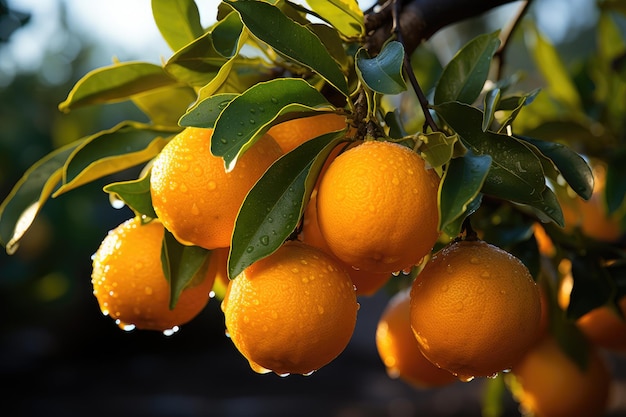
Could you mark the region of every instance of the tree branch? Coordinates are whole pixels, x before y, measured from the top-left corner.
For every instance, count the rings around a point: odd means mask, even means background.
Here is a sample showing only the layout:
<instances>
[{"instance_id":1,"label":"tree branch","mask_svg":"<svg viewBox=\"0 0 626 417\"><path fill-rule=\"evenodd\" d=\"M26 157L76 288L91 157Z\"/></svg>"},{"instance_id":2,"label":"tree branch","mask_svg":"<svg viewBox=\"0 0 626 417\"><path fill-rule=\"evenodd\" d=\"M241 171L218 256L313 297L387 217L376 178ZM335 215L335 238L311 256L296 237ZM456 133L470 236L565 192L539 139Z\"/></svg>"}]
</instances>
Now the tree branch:
<instances>
[{"instance_id":1,"label":"tree branch","mask_svg":"<svg viewBox=\"0 0 626 417\"><path fill-rule=\"evenodd\" d=\"M517 0L484 0L480 1L470 0L398 0L400 4L399 29L403 39L406 52L410 55L423 41L428 39L443 27L480 15L496 7L512 2ZM384 1L377 12L365 14L365 23L368 39L365 46L372 55L377 54L384 43L388 40L393 29L392 13L394 1Z\"/></svg>"}]
</instances>

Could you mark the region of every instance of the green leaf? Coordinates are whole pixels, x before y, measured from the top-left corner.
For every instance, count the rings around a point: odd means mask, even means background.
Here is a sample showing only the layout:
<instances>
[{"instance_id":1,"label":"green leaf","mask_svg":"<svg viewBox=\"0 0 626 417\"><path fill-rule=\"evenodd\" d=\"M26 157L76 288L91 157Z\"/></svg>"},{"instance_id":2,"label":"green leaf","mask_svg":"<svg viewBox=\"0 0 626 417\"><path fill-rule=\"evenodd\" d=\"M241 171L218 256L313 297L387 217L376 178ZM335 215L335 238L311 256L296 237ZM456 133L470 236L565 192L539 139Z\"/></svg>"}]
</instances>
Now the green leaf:
<instances>
[{"instance_id":1,"label":"green leaf","mask_svg":"<svg viewBox=\"0 0 626 417\"><path fill-rule=\"evenodd\" d=\"M468 104L472 104L480 94L487 79L493 56L500 46L499 31L490 34L480 35L464 46L445 67L437 84L434 97L434 104L440 104L451 101L457 101Z\"/></svg>"},{"instance_id":2,"label":"green leaf","mask_svg":"<svg viewBox=\"0 0 626 417\"><path fill-rule=\"evenodd\" d=\"M282 13L280 9L266 2L249 0L243 1L223 0L233 7L240 15L242 20L251 33L277 51L318 74L347 97L349 93L346 78L339 65L332 57L317 36L310 30L294 21Z\"/></svg>"},{"instance_id":3,"label":"green leaf","mask_svg":"<svg viewBox=\"0 0 626 417\"><path fill-rule=\"evenodd\" d=\"M179 125L185 127L213 128L217 119L222 111L238 94L230 93L225 93L221 94L216 94L200 101L189 109L179 120Z\"/></svg>"},{"instance_id":4,"label":"green leaf","mask_svg":"<svg viewBox=\"0 0 626 417\"><path fill-rule=\"evenodd\" d=\"M403 45L396 41L393 41L386 44L378 55L374 58L370 58L366 50L362 48L357 52L356 59L356 64L357 72L362 81L371 89L382 94L392 95L401 93L406 90L406 84L402 76L403 70L404 50Z\"/></svg>"},{"instance_id":5,"label":"green leaf","mask_svg":"<svg viewBox=\"0 0 626 417\"><path fill-rule=\"evenodd\" d=\"M452 158L454 154L455 146L459 140L458 135L448 136L442 132L432 132L427 134L418 133L418 138L423 142L419 149L423 156L430 166L435 168L440 167L449 162Z\"/></svg>"},{"instance_id":6,"label":"green leaf","mask_svg":"<svg viewBox=\"0 0 626 417\"><path fill-rule=\"evenodd\" d=\"M356 0L307 0L308 4L317 15L339 31L343 35L348 38L360 37L364 35L365 30L363 13Z\"/></svg>"},{"instance_id":7,"label":"green leaf","mask_svg":"<svg viewBox=\"0 0 626 417\"><path fill-rule=\"evenodd\" d=\"M240 274L246 267L274 252L296 228L313 188L318 175L326 159L334 147L344 139L346 130L323 135L305 142L275 162L249 192L238 214L233 234L229 259L229 276L233 278Z\"/></svg>"},{"instance_id":8,"label":"green leaf","mask_svg":"<svg viewBox=\"0 0 626 417\"><path fill-rule=\"evenodd\" d=\"M230 13L227 17L220 21L208 32L176 52L165 65L165 70L175 78L193 86L201 87L217 79L216 83L221 84L230 70L232 63L245 39L242 22L236 13Z\"/></svg>"},{"instance_id":9,"label":"green leaf","mask_svg":"<svg viewBox=\"0 0 626 417\"><path fill-rule=\"evenodd\" d=\"M541 199L526 203L530 206L539 211L538 216L543 222L552 221L561 227L565 227L565 222L560 204L554 192L549 187L545 187L541 194Z\"/></svg>"},{"instance_id":10,"label":"green leaf","mask_svg":"<svg viewBox=\"0 0 626 417\"><path fill-rule=\"evenodd\" d=\"M163 87L175 85L176 81L165 72L161 66L140 62L132 62L128 63L120 63L96 69L88 73L74 85L66 100L59 104L59 109L64 112L68 112L73 109L84 106L125 100L136 94Z\"/></svg>"},{"instance_id":11,"label":"green leaf","mask_svg":"<svg viewBox=\"0 0 626 417\"><path fill-rule=\"evenodd\" d=\"M568 107L571 111L580 112L582 109L582 103L576 87L560 57L559 53L546 37L533 25L529 23L526 27L525 35L528 48L532 55L534 62L547 84L546 91L557 100Z\"/></svg>"},{"instance_id":12,"label":"green leaf","mask_svg":"<svg viewBox=\"0 0 626 417\"><path fill-rule=\"evenodd\" d=\"M80 145L72 152L63 169L63 185L54 193L55 197L89 182L140 164L156 156L165 145L173 134L177 133L180 129L172 129L160 128L135 122L123 122L110 129L99 132L84 139Z\"/></svg>"},{"instance_id":13,"label":"green leaf","mask_svg":"<svg viewBox=\"0 0 626 417\"><path fill-rule=\"evenodd\" d=\"M531 92L520 97L509 97L501 101L498 110L511 110L511 112L507 118L501 122L501 125L498 131L501 133L506 132L506 128L511 125L518 115L523 107L531 103L539 92L538 89Z\"/></svg>"},{"instance_id":14,"label":"green leaf","mask_svg":"<svg viewBox=\"0 0 626 417\"><path fill-rule=\"evenodd\" d=\"M477 155L490 155L492 159L492 164L484 184L482 192L503 199L523 203L537 202L542 200L542 193L545 188L545 178L541 163L537 156L522 143L511 137L487 131L483 133L482 128L483 113L478 109L458 102L449 102L435 106L436 112L458 133L463 143Z\"/></svg>"},{"instance_id":15,"label":"green leaf","mask_svg":"<svg viewBox=\"0 0 626 417\"><path fill-rule=\"evenodd\" d=\"M304 80L292 78L280 78L256 84L228 103L217 119L211 142L211 153L224 158L226 168L228 172L233 169L238 158L261 136L269 129L270 123L280 115L289 112L317 109L321 108L334 109L321 93Z\"/></svg>"},{"instance_id":16,"label":"green leaf","mask_svg":"<svg viewBox=\"0 0 626 417\"><path fill-rule=\"evenodd\" d=\"M173 51L176 51L205 33L201 24L198 9L194 0L151 0L152 11L155 22L160 32L164 39Z\"/></svg>"},{"instance_id":17,"label":"green leaf","mask_svg":"<svg viewBox=\"0 0 626 417\"><path fill-rule=\"evenodd\" d=\"M32 165L23 175L0 205L0 243L5 247L8 254L13 254L17 250L19 242L32 223L44 204L50 196L54 188L60 182L62 175L62 168L70 154L81 144L82 139L55 150L48 154Z\"/></svg>"},{"instance_id":18,"label":"green leaf","mask_svg":"<svg viewBox=\"0 0 626 417\"><path fill-rule=\"evenodd\" d=\"M495 118L495 113L498 109L501 97L501 88L495 88L486 92L484 99L484 114L482 126L482 131L487 131L491 125Z\"/></svg>"},{"instance_id":19,"label":"green leaf","mask_svg":"<svg viewBox=\"0 0 626 417\"><path fill-rule=\"evenodd\" d=\"M197 246L187 246L179 243L169 231L165 230L161 253L161 260L164 274L170 285L170 299L169 308L174 309L183 290L189 286L201 282L206 278L210 259L211 251Z\"/></svg>"},{"instance_id":20,"label":"green leaf","mask_svg":"<svg viewBox=\"0 0 626 417\"><path fill-rule=\"evenodd\" d=\"M111 183L107 185L103 188L105 192L109 193L112 197L122 200L127 206L131 208L136 215L143 218L143 216L153 219L157 217L152 204L150 189L150 170L143 177L135 180Z\"/></svg>"},{"instance_id":21,"label":"green leaf","mask_svg":"<svg viewBox=\"0 0 626 417\"><path fill-rule=\"evenodd\" d=\"M469 149L464 157L453 158L445 171L439 190L439 229L444 231L451 236L456 236L460 230L450 230L449 226L456 220L468 211L468 207L478 197L487 177L490 168L492 163L492 158L488 155L476 155ZM456 226L460 226L457 221Z\"/></svg>"},{"instance_id":22,"label":"green leaf","mask_svg":"<svg viewBox=\"0 0 626 417\"><path fill-rule=\"evenodd\" d=\"M594 181L592 170L584 159L579 155L568 147L560 143L545 141L525 136L514 136L517 138L531 144L535 147L544 155L552 161L563 177L575 192L583 198L587 200L590 198L593 191Z\"/></svg>"},{"instance_id":23,"label":"green leaf","mask_svg":"<svg viewBox=\"0 0 626 417\"><path fill-rule=\"evenodd\" d=\"M132 101L141 111L149 117L153 124L157 125L172 126L177 126L180 115L185 113L188 108L196 99L196 94L194 89L188 86L177 86L159 89L133 96Z\"/></svg>"}]
</instances>

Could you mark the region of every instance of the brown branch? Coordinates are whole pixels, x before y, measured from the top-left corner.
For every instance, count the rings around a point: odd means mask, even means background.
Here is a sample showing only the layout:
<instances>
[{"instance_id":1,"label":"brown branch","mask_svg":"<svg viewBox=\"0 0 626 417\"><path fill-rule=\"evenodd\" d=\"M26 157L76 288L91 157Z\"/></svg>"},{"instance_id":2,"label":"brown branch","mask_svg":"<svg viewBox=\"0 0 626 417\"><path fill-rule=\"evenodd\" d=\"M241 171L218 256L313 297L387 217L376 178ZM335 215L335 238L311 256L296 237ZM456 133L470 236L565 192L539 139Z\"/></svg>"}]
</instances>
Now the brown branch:
<instances>
[{"instance_id":1,"label":"brown branch","mask_svg":"<svg viewBox=\"0 0 626 417\"><path fill-rule=\"evenodd\" d=\"M507 47L510 43L509 41L515 31L519 25L521 21L526 14L533 0L526 0L522 6L521 6L516 15L512 20L511 24L506 29L501 36L502 43L500 47L496 53L495 52L494 58L498 60L498 63L496 75L496 80L499 80L501 78L506 59L506 55L505 55Z\"/></svg>"},{"instance_id":2,"label":"brown branch","mask_svg":"<svg viewBox=\"0 0 626 417\"><path fill-rule=\"evenodd\" d=\"M436 32L444 27L482 14L496 7L512 2L517 0L484 0L480 1L470 0L398 0L400 9L399 18L399 32L402 36L406 52L410 55L423 41L428 39ZM394 5L392 1L385 1L377 12L365 14L365 24L368 37L365 47L373 55L377 54L392 32L393 28L392 14Z\"/></svg>"}]
</instances>

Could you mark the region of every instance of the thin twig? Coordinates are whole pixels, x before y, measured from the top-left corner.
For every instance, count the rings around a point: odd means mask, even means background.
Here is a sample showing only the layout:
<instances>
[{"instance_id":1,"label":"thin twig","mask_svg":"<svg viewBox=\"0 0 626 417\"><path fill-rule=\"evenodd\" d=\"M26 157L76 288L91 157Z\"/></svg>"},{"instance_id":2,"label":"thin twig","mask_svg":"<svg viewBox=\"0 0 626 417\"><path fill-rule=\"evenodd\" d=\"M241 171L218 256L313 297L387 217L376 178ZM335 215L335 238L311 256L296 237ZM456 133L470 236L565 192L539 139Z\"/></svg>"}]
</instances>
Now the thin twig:
<instances>
[{"instance_id":1,"label":"thin twig","mask_svg":"<svg viewBox=\"0 0 626 417\"><path fill-rule=\"evenodd\" d=\"M502 75L503 69L505 65L505 53L510 40L513 34L519 25L521 21L526 14L533 0L526 0L524 4L520 7L516 15L507 29L501 37L502 41L501 45L494 55L494 58L498 59L498 64L496 74L496 80L500 79Z\"/></svg>"},{"instance_id":2,"label":"thin twig","mask_svg":"<svg viewBox=\"0 0 626 417\"><path fill-rule=\"evenodd\" d=\"M425 124L423 130L425 134L428 126L433 131L439 131L439 129L429 110L429 102L422 90L416 77L412 69L409 54L404 52L403 67L404 71L408 77L412 87L416 94L425 118ZM394 0L393 4L392 15L393 23L392 30L400 43L404 45L400 28L399 18L400 12L400 3L398 0Z\"/></svg>"}]
</instances>

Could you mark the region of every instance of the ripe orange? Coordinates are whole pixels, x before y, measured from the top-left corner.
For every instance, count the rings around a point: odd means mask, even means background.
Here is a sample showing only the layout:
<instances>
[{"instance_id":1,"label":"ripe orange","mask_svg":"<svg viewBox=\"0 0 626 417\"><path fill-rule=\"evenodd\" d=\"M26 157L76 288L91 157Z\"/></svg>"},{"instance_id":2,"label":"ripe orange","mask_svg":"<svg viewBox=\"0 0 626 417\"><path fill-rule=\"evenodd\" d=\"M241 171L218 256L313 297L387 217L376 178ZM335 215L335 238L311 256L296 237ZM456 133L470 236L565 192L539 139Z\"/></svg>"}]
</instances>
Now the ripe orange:
<instances>
[{"instance_id":1,"label":"ripe orange","mask_svg":"<svg viewBox=\"0 0 626 417\"><path fill-rule=\"evenodd\" d=\"M408 290L404 290L395 294L388 302L377 325L376 334L376 344L379 355L383 362L390 377L399 378L412 385L419 388L425 388L445 386L458 380L453 374L434 365L422 354L410 324L410 299Z\"/></svg>"},{"instance_id":2,"label":"ripe orange","mask_svg":"<svg viewBox=\"0 0 626 417\"><path fill-rule=\"evenodd\" d=\"M437 195L439 179L435 172L426 168L424 160L409 148L390 142L367 141L342 153L329 165L320 182L317 198L318 221L320 229L331 251L345 263L355 268L381 273L390 273L412 267L430 252L439 237Z\"/></svg>"},{"instance_id":3,"label":"ripe orange","mask_svg":"<svg viewBox=\"0 0 626 417\"><path fill-rule=\"evenodd\" d=\"M278 374L308 374L329 363L345 349L355 328L358 305L353 285L348 275L334 259L315 248L298 241L288 241L272 254L254 263L229 283L226 295L222 303L227 331L236 347L248 361L253 370L260 373L273 371Z\"/></svg>"},{"instance_id":4,"label":"ripe orange","mask_svg":"<svg viewBox=\"0 0 626 417\"><path fill-rule=\"evenodd\" d=\"M166 331L188 322L200 313L207 303L214 279L210 268L202 282L194 282L182 292L174 309L169 309L170 293L170 286L163 272L161 261L161 247L165 229L158 220L142 225L139 217L128 220L109 232L94 255L92 276L93 292L103 313L116 320L119 326L124 329L135 328Z\"/></svg>"},{"instance_id":5,"label":"ripe orange","mask_svg":"<svg viewBox=\"0 0 626 417\"><path fill-rule=\"evenodd\" d=\"M187 128L169 142L155 159L152 167L150 183L152 201L155 211L163 224L181 243L200 246L209 249L229 247L236 217L247 193L273 162L282 154L279 147L273 139L266 135L245 152L231 172L226 173L223 159L212 155L210 151L210 144L212 129Z\"/></svg>"},{"instance_id":6,"label":"ripe orange","mask_svg":"<svg viewBox=\"0 0 626 417\"><path fill-rule=\"evenodd\" d=\"M626 352L626 320L622 317L626 315L626 296L619 299L618 303L622 316L607 305L600 306L588 312L576 320L576 325L592 343L600 347L615 351L621 351ZM573 277L571 273L571 262L564 258L559 267L559 271L563 274L559 288L558 294L559 306L564 309L568 308L570 299L570 295L574 284Z\"/></svg>"},{"instance_id":7,"label":"ripe orange","mask_svg":"<svg viewBox=\"0 0 626 417\"><path fill-rule=\"evenodd\" d=\"M411 292L411 325L423 353L431 362L455 374L462 380L468 380L480 376L491 376L501 371L509 369L517 362L536 339L539 331L541 314L541 306L539 290L528 270L521 261L500 248L479 240L454 241L434 255L415 280Z\"/></svg>"},{"instance_id":8,"label":"ripe orange","mask_svg":"<svg viewBox=\"0 0 626 417\"><path fill-rule=\"evenodd\" d=\"M512 373L511 392L519 402L524 411L531 412L537 417L599 417L604 415L608 400L611 376L604 361L595 348L590 349L587 367L584 371L566 355L553 337L547 336L529 350L522 360L514 366Z\"/></svg>"},{"instance_id":9,"label":"ripe orange","mask_svg":"<svg viewBox=\"0 0 626 417\"><path fill-rule=\"evenodd\" d=\"M300 237L303 242L313 246L334 257L324 238L321 234L317 218L317 209L316 205L317 199L317 190L314 190L311 197L304 214ZM378 273L365 270L357 270L337 259L348 273L356 289L357 296L362 295L369 296L374 294L388 282L391 277L391 273Z\"/></svg>"},{"instance_id":10,"label":"ripe orange","mask_svg":"<svg viewBox=\"0 0 626 417\"><path fill-rule=\"evenodd\" d=\"M284 154L289 152L301 144L309 140L327 133L343 129L346 127L347 123L346 117L335 113L323 113L323 114L302 118L292 119L273 126L269 129L268 134L274 138L281 148Z\"/></svg>"}]
</instances>

